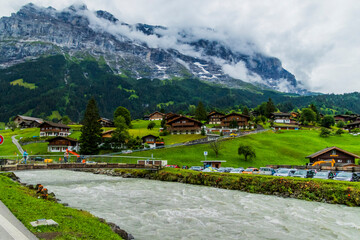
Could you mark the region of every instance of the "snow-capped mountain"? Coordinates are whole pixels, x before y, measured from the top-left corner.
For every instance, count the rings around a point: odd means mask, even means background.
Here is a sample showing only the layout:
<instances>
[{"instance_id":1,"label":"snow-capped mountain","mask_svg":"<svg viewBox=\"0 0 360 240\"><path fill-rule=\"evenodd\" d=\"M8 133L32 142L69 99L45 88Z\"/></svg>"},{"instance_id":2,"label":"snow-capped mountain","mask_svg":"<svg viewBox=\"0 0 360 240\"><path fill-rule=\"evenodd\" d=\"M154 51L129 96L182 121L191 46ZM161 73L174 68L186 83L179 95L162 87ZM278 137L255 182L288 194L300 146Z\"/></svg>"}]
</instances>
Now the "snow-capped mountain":
<instances>
[{"instance_id":1,"label":"snow-capped mountain","mask_svg":"<svg viewBox=\"0 0 360 240\"><path fill-rule=\"evenodd\" d=\"M257 51L251 43L239 44L239 47L234 47L234 42L213 29L193 28L172 29L161 26L155 26L144 24L131 25L117 19L110 13L100 10L95 12L89 11L85 5L73 6L60 11L50 7L45 9L29 3L9 17L0 18L0 67L5 68L12 65L45 55L63 54L67 59L83 58L89 55L107 63L115 74L125 74L133 78L166 79L177 77L196 77L206 82L224 85L233 88L244 88L246 82L265 88L270 88L284 92L301 93L306 93L294 76L282 67L281 61L277 58L266 56Z\"/></svg>"}]
</instances>

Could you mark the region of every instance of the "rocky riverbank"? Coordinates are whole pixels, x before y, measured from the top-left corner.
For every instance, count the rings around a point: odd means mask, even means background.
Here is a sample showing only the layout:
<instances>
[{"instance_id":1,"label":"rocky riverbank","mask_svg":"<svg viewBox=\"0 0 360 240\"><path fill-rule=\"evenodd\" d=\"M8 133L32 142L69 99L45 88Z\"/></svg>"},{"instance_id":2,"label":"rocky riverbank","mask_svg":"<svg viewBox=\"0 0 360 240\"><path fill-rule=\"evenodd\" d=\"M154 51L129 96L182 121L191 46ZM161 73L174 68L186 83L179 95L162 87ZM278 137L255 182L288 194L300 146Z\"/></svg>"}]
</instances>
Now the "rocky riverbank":
<instances>
[{"instance_id":1,"label":"rocky riverbank","mask_svg":"<svg viewBox=\"0 0 360 240\"><path fill-rule=\"evenodd\" d=\"M273 195L286 198L294 198L303 200L314 201L333 204L343 204L349 206L360 206L360 183L344 182L330 180L312 179L288 178L269 176L238 174L216 173L205 173L188 170L166 168L157 172L153 172L145 170L117 169L112 170L106 169L85 169L80 171L90 172L97 174L105 174L111 176L115 176L127 178L144 178L156 180L176 182L208 186L232 190L238 190L253 193L258 193L268 195Z\"/></svg>"},{"instance_id":2,"label":"rocky riverbank","mask_svg":"<svg viewBox=\"0 0 360 240\"><path fill-rule=\"evenodd\" d=\"M37 196L37 198L42 198L45 200L60 204L66 207L69 205L66 203L58 203L62 201L61 200L56 198L55 194L51 192L51 193L47 194L47 196L43 196L41 193L37 193L38 189L36 185L28 184L20 182L20 179L12 172L8 172L10 173L6 173L6 176L10 178L14 181L19 183L30 191L30 195ZM98 221L107 225L111 228L112 231L123 239L128 240L134 239L134 237L130 234L125 231L115 224L110 222L106 222L106 220L101 218L97 218ZM54 233L50 232L52 233L34 233L39 237L43 239L51 239L54 235ZM81 210L80 211L84 213L86 214L84 215L90 215L90 213L85 213L85 211ZM57 236L62 233L60 233L56 232L55 235ZM87 227L91 227L91 224L90 226Z\"/></svg>"}]
</instances>

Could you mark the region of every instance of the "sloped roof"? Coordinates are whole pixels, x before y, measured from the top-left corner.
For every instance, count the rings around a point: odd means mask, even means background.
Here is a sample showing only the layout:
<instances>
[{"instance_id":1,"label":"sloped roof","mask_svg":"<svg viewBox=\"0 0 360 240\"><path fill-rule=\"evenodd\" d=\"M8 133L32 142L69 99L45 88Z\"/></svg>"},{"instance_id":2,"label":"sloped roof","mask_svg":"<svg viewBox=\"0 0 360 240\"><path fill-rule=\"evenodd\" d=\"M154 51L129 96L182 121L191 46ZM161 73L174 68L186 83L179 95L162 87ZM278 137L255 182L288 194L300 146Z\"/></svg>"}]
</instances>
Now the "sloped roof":
<instances>
[{"instance_id":1,"label":"sloped roof","mask_svg":"<svg viewBox=\"0 0 360 240\"><path fill-rule=\"evenodd\" d=\"M219 114L224 116L226 115L222 113L217 111L211 111L207 116L209 117L215 114Z\"/></svg>"},{"instance_id":2,"label":"sloped roof","mask_svg":"<svg viewBox=\"0 0 360 240\"><path fill-rule=\"evenodd\" d=\"M274 116L282 116L286 117L286 116L290 117L291 115L291 113L285 113L279 112L275 112L271 114Z\"/></svg>"},{"instance_id":3,"label":"sloped roof","mask_svg":"<svg viewBox=\"0 0 360 240\"><path fill-rule=\"evenodd\" d=\"M314 158L320 155L330 151L334 149L336 149L336 150L347 154L354 157L355 158L360 158L359 156L344 150L334 146L333 147L329 147L321 150L313 154L306 157L307 158Z\"/></svg>"},{"instance_id":4,"label":"sloped roof","mask_svg":"<svg viewBox=\"0 0 360 240\"><path fill-rule=\"evenodd\" d=\"M165 113L162 113L158 111L156 111L154 112L150 114L149 113L149 117L153 116L155 114L159 114L163 116L165 116Z\"/></svg>"},{"instance_id":5,"label":"sloped roof","mask_svg":"<svg viewBox=\"0 0 360 240\"><path fill-rule=\"evenodd\" d=\"M111 129L106 131L105 131L100 134L104 135L108 133L111 133L115 131L115 129Z\"/></svg>"},{"instance_id":6,"label":"sloped roof","mask_svg":"<svg viewBox=\"0 0 360 240\"><path fill-rule=\"evenodd\" d=\"M20 115L18 115L14 118L19 117L20 117L24 120L30 121L34 121L43 122L43 119L39 118L32 117Z\"/></svg>"},{"instance_id":7,"label":"sloped roof","mask_svg":"<svg viewBox=\"0 0 360 240\"><path fill-rule=\"evenodd\" d=\"M236 113L232 113L228 114L222 117L220 117L220 119L225 118L229 116L231 116L235 115L244 117L250 119L250 116L242 114Z\"/></svg>"},{"instance_id":8,"label":"sloped roof","mask_svg":"<svg viewBox=\"0 0 360 240\"><path fill-rule=\"evenodd\" d=\"M356 121L351 123L350 123L345 126L357 125L360 124L360 121Z\"/></svg>"},{"instance_id":9,"label":"sloped roof","mask_svg":"<svg viewBox=\"0 0 360 240\"><path fill-rule=\"evenodd\" d=\"M181 116L177 117L173 119L172 119L166 123L168 124L173 122L184 118L194 122L196 122L202 125L203 125L200 121L190 118L184 116Z\"/></svg>"},{"instance_id":10,"label":"sloped roof","mask_svg":"<svg viewBox=\"0 0 360 240\"><path fill-rule=\"evenodd\" d=\"M48 124L53 127L67 128L70 129L70 127L64 124L60 123L56 123L48 121L43 122L41 125L38 126L40 127L45 124Z\"/></svg>"}]
</instances>

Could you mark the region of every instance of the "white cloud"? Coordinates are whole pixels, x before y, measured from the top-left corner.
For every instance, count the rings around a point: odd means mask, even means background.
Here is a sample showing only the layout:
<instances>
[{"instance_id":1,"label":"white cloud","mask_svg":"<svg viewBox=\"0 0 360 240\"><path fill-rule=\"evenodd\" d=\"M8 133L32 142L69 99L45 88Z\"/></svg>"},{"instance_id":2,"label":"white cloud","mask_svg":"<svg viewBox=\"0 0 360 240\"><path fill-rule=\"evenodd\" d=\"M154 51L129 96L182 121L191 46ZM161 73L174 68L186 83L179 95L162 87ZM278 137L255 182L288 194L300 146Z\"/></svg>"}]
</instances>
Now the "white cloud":
<instances>
[{"instance_id":1,"label":"white cloud","mask_svg":"<svg viewBox=\"0 0 360 240\"><path fill-rule=\"evenodd\" d=\"M360 22L360 1L354 0L320 0L316 1L308 0L271 0L267 1L259 0L226 0L184 0L180 1L158 0L124 0L120 1L112 0L86 0L82 1L74 0L57 1L53 0L31 0L35 4L46 7L51 6L60 10L72 4L84 2L91 11L101 9L110 12L123 21L132 24L140 22L155 25L162 25L175 28L197 29L194 35L221 40L239 51L260 51L270 56L278 57L282 62L284 67L292 73L309 89L315 91L340 93L345 92L360 91L360 67L360 33L358 29ZM28 0L18 0L14 1L0 0L1 6L0 15L7 16L16 11L23 5L29 2ZM169 37L160 40L156 38L147 38L147 42L150 46L165 45L171 46L175 43L174 34ZM212 35L195 27L207 27L217 30ZM237 66L228 66L224 68L228 71L241 68L241 64ZM142 37L133 32L132 37ZM192 49L181 49L189 51L193 53ZM238 74L247 75L243 72Z\"/></svg>"},{"instance_id":2,"label":"white cloud","mask_svg":"<svg viewBox=\"0 0 360 240\"><path fill-rule=\"evenodd\" d=\"M247 67L246 67L244 62L240 61L238 63L234 65L226 64L223 65L223 72L236 79L244 80L243 81L251 83L264 83L261 77L254 73L248 71Z\"/></svg>"}]
</instances>

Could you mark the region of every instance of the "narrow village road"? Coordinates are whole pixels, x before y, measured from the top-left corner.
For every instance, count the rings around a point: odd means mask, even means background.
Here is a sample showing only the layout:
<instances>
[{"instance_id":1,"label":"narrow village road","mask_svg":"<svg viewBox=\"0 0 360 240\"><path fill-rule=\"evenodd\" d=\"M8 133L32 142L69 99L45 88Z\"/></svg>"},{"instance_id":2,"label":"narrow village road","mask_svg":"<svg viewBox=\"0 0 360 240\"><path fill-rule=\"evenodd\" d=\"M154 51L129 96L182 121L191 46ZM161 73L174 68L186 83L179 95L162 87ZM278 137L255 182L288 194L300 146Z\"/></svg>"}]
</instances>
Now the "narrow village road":
<instances>
[{"instance_id":1,"label":"narrow village road","mask_svg":"<svg viewBox=\"0 0 360 240\"><path fill-rule=\"evenodd\" d=\"M0 239L3 240L36 240L38 239L16 218L4 204L0 201Z\"/></svg>"},{"instance_id":2,"label":"narrow village road","mask_svg":"<svg viewBox=\"0 0 360 240\"><path fill-rule=\"evenodd\" d=\"M16 138L17 135L15 135L11 137L12 139L13 144L15 144L19 151L22 156L24 152L24 151L19 143Z\"/></svg>"}]
</instances>

